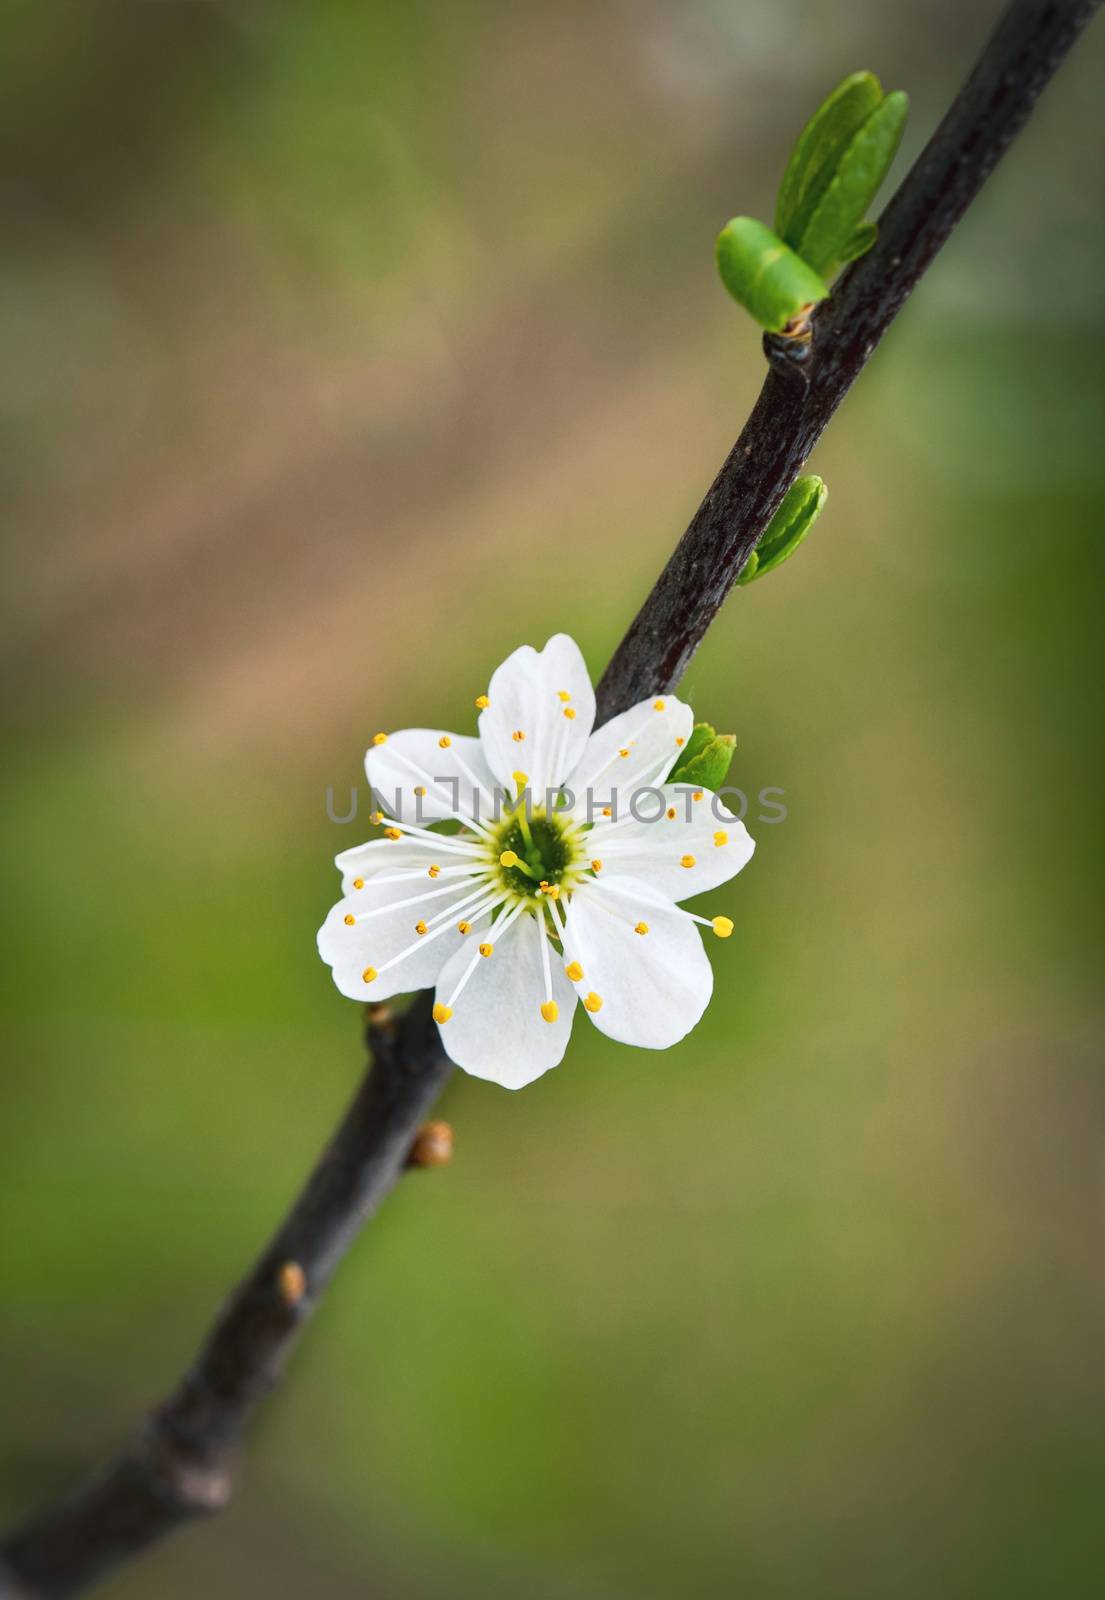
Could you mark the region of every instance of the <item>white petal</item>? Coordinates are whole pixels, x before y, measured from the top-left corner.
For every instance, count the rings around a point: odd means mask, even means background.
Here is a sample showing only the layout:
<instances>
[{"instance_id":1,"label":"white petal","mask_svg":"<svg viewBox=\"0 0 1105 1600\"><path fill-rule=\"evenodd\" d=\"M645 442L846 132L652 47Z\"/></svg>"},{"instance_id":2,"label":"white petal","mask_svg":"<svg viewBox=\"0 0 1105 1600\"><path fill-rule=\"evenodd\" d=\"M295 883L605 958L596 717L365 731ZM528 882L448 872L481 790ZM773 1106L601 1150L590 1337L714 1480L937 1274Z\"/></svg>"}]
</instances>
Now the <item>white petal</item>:
<instances>
[{"instance_id":1,"label":"white petal","mask_svg":"<svg viewBox=\"0 0 1105 1600\"><path fill-rule=\"evenodd\" d=\"M543 802L546 789L563 782L582 755L594 722L595 700L588 672L578 645L566 634L552 636L540 653L526 645L515 651L494 673L488 687L489 707L481 712L479 728L487 763L501 783L514 792L513 773L520 770L527 774L535 805Z\"/></svg>"},{"instance_id":2,"label":"white petal","mask_svg":"<svg viewBox=\"0 0 1105 1600\"><path fill-rule=\"evenodd\" d=\"M666 908L635 898L632 881L618 880L589 886L573 895L567 921L569 957L580 962L585 974L578 986L583 996L593 992L602 998L601 1009L590 1013L592 1021L607 1035L626 1044L661 1049L676 1043L698 1023L712 992L713 974L695 923L671 906ZM638 924L648 928L644 935L634 931Z\"/></svg>"},{"instance_id":3,"label":"white petal","mask_svg":"<svg viewBox=\"0 0 1105 1600\"><path fill-rule=\"evenodd\" d=\"M640 786L661 785L679 755L693 727L692 708L668 694L643 702L598 728L591 736L576 770L566 780L576 797L575 814L587 815L586 790L592 793L592 816L599 817L612 792L616 792L615 818L627 816L630 798Z\"/></svg>"},{"instance_id":4,"label":"white petal","mask_svg":"<svg viewBox=\"0 0 1105 1600\"><path fill-rule=\"evenodd\" d=\"M440 844L429 838L403 836L396 840L381 838L351 848L335 856L335 863L342 875L342 894L350 894L357 879L368 880L403 872L427 871L431 865L439 865L444 869L460 866L476 865L476 858L449 847L450 836L442 835ZM413 893L416 889L410 888L406 892Z\"/></svg>"},{"instance_id":5,"label":"white petal","mask_svg":"<svg viewBox=\"0 0 1105 1600\"><path fill-rule=\"evenodd\" d=\"M481 923L474 921L473 933L465 937L456 928L461 903L478 887L468 880L460 880L421 904L397 904L423 892L419 882L377 884L367 881L364 890L354 891L332 908L318 934L318 949L323 960L331 967L337 989L351 998L368 1001L432 986L447 962L460 947L479 937ZM428 924L440 914L442 919L420 937L415 930L420 918ZM378 970L405 950L410 952L387 971ZM370 982L362 976L368 968L377 968L379 975ZM425 893L432 894L443 886L426 881ZM351 926L344 922L347 914L356 919ZM435 934L436 928L443 926L446 931Z\"/></svg>"},{"instance_id":6,"label":"white petal","mask_svg":"<svg viewBox=\"0 0 1105 1600\"><path fill-rule=\"evenodd\" d=\"M367 777L380 806L401 820L416 826L455 815L458 809L470 818L477 805L476 821L490 817L495 779L486 762L480 739L427 729L405 729L389 735L385 743L369 747L365 761ZM416 788L426 788L426 795L419 797Z\"/></svg>"},{"instance_id":7,"label":"white petal","mask_svg":"<svg viewBox=\"0 0 1105 1600\"><path fill-rule=\"evenodd\" d=\"M662 787L664 809L652 795L641 796L637 803L642 817L650 817L659 810L659 820L640 822L632 820L619 827L595 828L589 837L589 848L604 861L604 870L619 877L636 876L651 891L678 901L714 888L736 875L749 862L756 846L744 826L712 792L681 784ZM695 793L703 795L701 801L692 799Z\"/></svg>"},{"instance_id":8,"label":"white petal","mask_svg":"<svg viewBox=\"0 0 1105 1600\"><path fill-rule=\"evenodd\" d=\"M570 1036L576 996L556 952L549 948L553 1000L559 1009L555 1022L546 1022L540 1009L545 997L541 948L545 936L532 916L524 912L497 941L493 925L482 937L495 945L492 956L480 960L454 1005L452 1017L440 1027L443 1046L452 1060L470 1074L515 1090L531 1082L562 1061ZM470 950L456 951L437 981L436 1000L447 1005L470 960Z\"/></svg>"}]
</instances>

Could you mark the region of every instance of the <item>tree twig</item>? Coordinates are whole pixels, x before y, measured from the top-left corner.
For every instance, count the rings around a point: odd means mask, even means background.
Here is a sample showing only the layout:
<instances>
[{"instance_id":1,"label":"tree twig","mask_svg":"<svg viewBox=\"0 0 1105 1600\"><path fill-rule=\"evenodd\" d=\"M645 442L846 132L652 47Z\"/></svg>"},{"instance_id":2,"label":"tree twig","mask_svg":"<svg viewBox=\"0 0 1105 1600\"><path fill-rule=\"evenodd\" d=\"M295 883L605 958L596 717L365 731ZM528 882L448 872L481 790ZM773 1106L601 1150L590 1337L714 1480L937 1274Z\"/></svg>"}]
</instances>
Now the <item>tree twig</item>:
<instances>
[{"instance_id":1,"label":"tree twig","mask_svg":"<svg viewBox=\"0 0 1105 1600\"><path fill-rule=\"evenodd\" d=\"M607 668L598 690L600 721L656 692L672 691L784 495L841 402L910 293L1029 116L1037 98L1097 8L1101 0L1014 0L944 119L880 217L876 244L851 267L815 314L809 344L765 337L769 372L749 420Z\"/></svg>"},{"instance_id":2,"label":"tree twig","mask_svg":"<svg viewBox=\"0 0 1105 1600\"><path fill-rule=\"evenodd\" d=\"M192 1367L125 1452L66 1499L19 1528L0 1548L0 1591L50 1600L76 1594L184 1522L220 1509L230 1496L236 1449L257 1405L273 1387L341 1257L400 1175L420 1123L452 1071L431 1018L429 997L421 996L399 1022L380 1018L370 1028L371 1070L281 1228L217 1317ZM814 319L811 343L765 339L769 371L754 412L612 660L598 688L601 721L655 692L672 690L784 494L910 292L1027 118L1039 94L1098 6L1100 0L1014 0L962 91L881 217L876 246L850 269Z\"/></svg>"}]
</instances>

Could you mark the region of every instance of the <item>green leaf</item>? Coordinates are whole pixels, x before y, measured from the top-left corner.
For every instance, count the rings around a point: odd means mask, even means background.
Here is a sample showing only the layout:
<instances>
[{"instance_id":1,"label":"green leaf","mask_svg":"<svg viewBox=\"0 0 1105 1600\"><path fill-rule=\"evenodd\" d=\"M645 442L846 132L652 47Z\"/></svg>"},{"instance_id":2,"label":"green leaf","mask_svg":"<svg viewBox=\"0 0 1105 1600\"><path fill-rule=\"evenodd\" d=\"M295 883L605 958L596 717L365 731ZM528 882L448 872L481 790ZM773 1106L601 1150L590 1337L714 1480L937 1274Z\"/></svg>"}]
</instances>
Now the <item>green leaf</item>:
<instances>
[{"instance_id":1,"label":"green leaf","mask_svg":"<svg viewBox=\"0 0 1105 1600\"><path fill-rule=\"evenodd\" d=\"M679 759L669 775L667 782L699 786L705 789L716 790L724 783L735 751L735 735L718 735L711 725L705 722L696 724Z\"/></svg>"},{"instance_id":2,"label":"green leaf","mask_svg":"<svg viewBox=\"0 0 1105 1600\"><path fill-rule=\"evenodd\" d=\"M857 259L868 251L874 245L877 235L877 225L873 222L863 222L857 228L851 238L844 246L840 256L841 263L846 263Z\"/></svg>"},{"instance_id":3,"label":"green leaf","mask_svg":"<svg viewBox=\"0 0 1105 1600\"><path fill-rule=\"evenodd\" d=\"M801 133L792 153L780 187L775 218L775 232L795 249L821 197L833 177L840 156L854 135L883 101L883 92L880 82L871 72L860 71L846 78L817 109Z\"/></svg>"},{"instance_id":4,"label":"green leaf","mask_svg":"<svg viewBox=\"0 0 1105 1600\"><path fill-rule=\"evenodd\" d=\"M749 217L738 217L729 222L718 237L716 248L718 270L729 293L768 331L780 332L830 292L825 283L801 258L763 224Z\"/></svg>"},{"instance_id":5,"label":"green leaf","mask_svg":"<svg viewBox=\"0 0 1105 1600\"><path fill-rule=\"evenodd\" d=\"M822 479L812 474L799 478L792 484L737 580L744 587L780 565L790 557L809 533L827 498L827 488Z\"/></svg>"},{"instance_id":6,"label":"green leaf","mask_svg":"<svg viewBox=\"0 0 1105 1600\"><path fill-rule=\"evenodd\" d=\"M833 174L803 226L789 237L794 248L816 273L829 277L855 240L856 232L897 151L908 111L908 99L902 92L889 94L861 125L838 155Z\"/></svg>"},{"instance_id":7,"label":"green leaf","mask_svg":"<svg viewBox=\"0 0 1105 1600\"><path fill-rule=\"evenodd\" d=\"M684 768L687 764L697 758L709 743L717 737L716 730L706 722L697 722L694 727L672 771L673 774Z\"/></svg>"}]
</instances>

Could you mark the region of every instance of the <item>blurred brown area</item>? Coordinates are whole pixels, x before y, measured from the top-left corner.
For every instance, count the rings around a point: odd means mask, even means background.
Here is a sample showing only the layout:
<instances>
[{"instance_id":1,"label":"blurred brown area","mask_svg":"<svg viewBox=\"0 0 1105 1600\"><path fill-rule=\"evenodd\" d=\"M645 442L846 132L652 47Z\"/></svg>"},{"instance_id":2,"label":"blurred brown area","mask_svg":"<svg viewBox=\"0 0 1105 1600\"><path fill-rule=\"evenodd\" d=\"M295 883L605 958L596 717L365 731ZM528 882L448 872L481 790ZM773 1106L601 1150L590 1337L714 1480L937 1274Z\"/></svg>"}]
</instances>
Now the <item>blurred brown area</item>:
<instances>
[{"instance_id":1,"label":"blurred brown area","mask_svg":"<svg viewBox=\"0 0 1105 1600\"><path fill-rule=\"evenodd\" d=\"M860 65L910 92L914 112L895 182L952 96L996 15L982 0L815 6L800 0L362 6L333 0L7 0L0 120L3 556L5 1020L1 1512L14 1517L116 1444L186 1359L211 1310L270 1228L356 1081L359 1021L316 960L312 938L337 885L328 859L367 823L334 824L375 727L471 723L471 700L508 649L566 628L600 670L734 437L761 381L759 341L715 281L711 240L734 211L768 216L790 140L820 95ZM1100 553L1102 38L1092 29L837 419L814 464L831 486L827 512L797 561L733 599L687 677L695 710L734 732L757 858L718 905L738 927L717 958L718 1000L688 1042L658 1057L610 1046L581 1021L564 1067L516 1098L467 1080L448 1092L454 1163L403 1188L361 1244L254 1443L239 1502L115 1582L119 1597L285 1595L666 1597L1095 1597L1105 1572L1101 1266ZM767 786L784 790L785 823L760 821Z\"/></svg>"}]
</instances>

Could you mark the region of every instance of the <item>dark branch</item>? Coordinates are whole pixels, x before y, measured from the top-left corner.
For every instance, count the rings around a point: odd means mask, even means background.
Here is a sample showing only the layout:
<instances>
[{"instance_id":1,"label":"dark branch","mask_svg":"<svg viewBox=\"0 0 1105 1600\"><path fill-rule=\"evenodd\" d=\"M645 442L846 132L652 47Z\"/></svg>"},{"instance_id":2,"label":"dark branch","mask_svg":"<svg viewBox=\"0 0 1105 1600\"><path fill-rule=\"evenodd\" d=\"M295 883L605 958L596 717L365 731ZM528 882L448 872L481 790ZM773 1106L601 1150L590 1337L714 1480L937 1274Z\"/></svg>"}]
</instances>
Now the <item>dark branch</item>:
<instances>
[{"instance_id":1,"label":"dark branch","mask_svg":"<svg viewBox=\"0 0 1105 1600\"><path fill-rule=\"evenodd\" d=\"M52 1600L75 1594L176 1527L220 1508L230 1496L235 1452L255 1408L277 1382L300 1333L343 1255L403 1169L418 1127L451 1072L424 995L398 1024L379 1021L369 1030L374 1065L278 1234L220 1313L190 1371L124 1454L67 1498L14 1533L0 1551L0 1593ZM608 668L599 688L602 721L655 692L673 689L780 500L902 304L1026 119L1042 89L1096 8L1099 0L1015 0L965 87L883 215L875 248L851 268L815 320L812 343L804 350L768 339L769 375L742 434Z\"/></svg>"},{"instance_id":2,"label":"dark branch","mask_svg":"<svg viewBox=\"0 0 1105 1600\"><path fill-rule=\"evenodd\" d=\"M600 721L656 692L673 690L787 490L902 305L1029 116L1037 98L1097 8L1099 0L1014 0L956 100L879 220L877 244L849 270L815 316L810 345L765 338L770 369L751 416L659 578L609 664L598 691Z\"/></svg>"}]
</instances>

